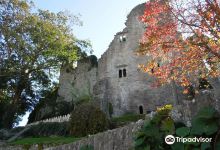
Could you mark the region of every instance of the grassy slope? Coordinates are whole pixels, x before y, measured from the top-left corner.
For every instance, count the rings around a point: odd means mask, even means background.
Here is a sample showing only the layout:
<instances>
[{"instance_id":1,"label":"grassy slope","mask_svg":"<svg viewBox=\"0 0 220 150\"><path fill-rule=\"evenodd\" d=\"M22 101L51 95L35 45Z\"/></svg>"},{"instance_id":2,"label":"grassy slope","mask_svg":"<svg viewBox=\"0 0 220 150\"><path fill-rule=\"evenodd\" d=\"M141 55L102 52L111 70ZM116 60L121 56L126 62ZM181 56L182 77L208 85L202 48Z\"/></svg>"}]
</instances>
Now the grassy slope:
<instances>
[{"instance_id":1,"label":"grassy slope","mask_svg":"<svg viewBox=\"0 0 220 150\"><path fill-rule=\"evenodd\" d=\"M133 114L125 114L125 115L118 117L112 118L111 121L117 129L117 127L119 127L123 126L131 122L135 122L141 119L144 119L145 117L145 115Z\"/></svg>"}]
</instances>

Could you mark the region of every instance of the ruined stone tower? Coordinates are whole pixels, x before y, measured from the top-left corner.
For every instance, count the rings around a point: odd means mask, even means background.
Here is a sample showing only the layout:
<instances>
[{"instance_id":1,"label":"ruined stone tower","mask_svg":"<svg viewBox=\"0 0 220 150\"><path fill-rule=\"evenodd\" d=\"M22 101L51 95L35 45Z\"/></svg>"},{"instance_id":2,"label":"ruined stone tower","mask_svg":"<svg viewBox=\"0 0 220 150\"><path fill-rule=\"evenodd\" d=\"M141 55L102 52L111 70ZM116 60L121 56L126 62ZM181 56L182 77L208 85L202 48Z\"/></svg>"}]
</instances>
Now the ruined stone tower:
<instances>
[{"instance_id":1,"label":"ruined stone tower","mask_svg":"<svg viewBox=\"0 0 220 150\"><path fill-rule=\"evenodd\" d=\"M75 100L80 97L87 96L92 96L99 104L103 111L108 112L108 106L113 105L113 116L119 116L127 112L140 113L147 113L156 109L156 107L168 104L179 105L179 101L184 98L175 85L167 85L157 88L152 88L152 84L153 78L145 73L141 72L138 68L138 64L144 64L147 60L147 56L138 56L134 54L138 47L140 39L144 32L145 28L143 24L139 21L138 17L142 15L145 8L145 4L140 4L133 9L127 17L126 26L122 31L117 33L107 49L98 61L98 65L97 66L92 63L91 58L79 61L76 69L71 69L67 66L61 69L59 95L62 100L70 102ZM220 92L216 91L214 93L218 96ZM219 80L218 83L216 87L217 89L219 86Z\"/></svg>"},{"instance_id":2,"label":"ruined stone tower","mask_svg":"<svg viewBox=\"0 0 220 150\"><path fill-rule=\"evenodd\" d=\"M146 62L146 57L135 56L135 51L138 47L139 41L145 30L144 26L138 19L143 13L145 6L144 4L140 4L133 9L127 17L126 26L122 31L117 33L107 49L98 61L98 67L91 67L91 61L79 61L76 69L72 70L64 67L62 71L61 70L60 83L59 96L63 97L65 101L73 101L77 97L85 95L92 95L94 99L100 102L101 107L104 111L108 111L106 105L111 104L113 107L113 115L116 116L129 112L144 113L153 110L158 106L168 103L174 99L171 86L168 86L155 89L151 88L152 78L141 72L138 68L138 64Z\"/></svg>"}]
</instances>

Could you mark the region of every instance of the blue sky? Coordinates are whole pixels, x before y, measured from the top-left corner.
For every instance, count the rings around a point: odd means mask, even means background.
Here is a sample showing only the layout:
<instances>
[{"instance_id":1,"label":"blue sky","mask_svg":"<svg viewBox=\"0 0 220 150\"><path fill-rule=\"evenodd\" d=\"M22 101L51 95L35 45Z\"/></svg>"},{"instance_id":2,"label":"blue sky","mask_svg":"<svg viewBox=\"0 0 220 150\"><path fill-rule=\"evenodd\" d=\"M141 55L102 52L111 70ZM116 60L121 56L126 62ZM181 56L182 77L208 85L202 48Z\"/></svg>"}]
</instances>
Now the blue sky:
<instances>
[{"instance_id":1,"label":"blue sky","mask_svg":"<svg viewBox=\"0 0 220 150\"><path fill-rule=\"evenodd\" d=\"M43 9L47 9L54 12L62 11L63 10L67 10L74 14L81 14L80 20L81 19L83 23L82 27L73 26L75 36L81 39L89 39L93 45L94 53L99 58L102 53L107 49L109 44L112 40L115 34L123 29L127 14L131 11L132 8L139 4L146 2L146 0L33 0L36 6L37 7Z\"/></svg>"},{"instance_id":2,"label":"blue sky","mask_svg":"<svg viewBox=\"0 0 220 150\"><path fill-rule=\"evenodd\" d=\"M32 0L37 8L49 10L53 12L57 12L66 10L71 12L71 13L76 15L80 14L80 19L83 23L83 26L79 27L80 26L73 26L73 32L77 38L82 39L86 39L90 40L95 54L99 58L104 51L106 51L110 43L113 39L115 34L120 31L125 27L124 23L129 12L137 5L146 2L146 0ZM19 126L25 125L27 121L28 114L23 117L23 121L20 122Z\"/></svg>"}]
</instances>

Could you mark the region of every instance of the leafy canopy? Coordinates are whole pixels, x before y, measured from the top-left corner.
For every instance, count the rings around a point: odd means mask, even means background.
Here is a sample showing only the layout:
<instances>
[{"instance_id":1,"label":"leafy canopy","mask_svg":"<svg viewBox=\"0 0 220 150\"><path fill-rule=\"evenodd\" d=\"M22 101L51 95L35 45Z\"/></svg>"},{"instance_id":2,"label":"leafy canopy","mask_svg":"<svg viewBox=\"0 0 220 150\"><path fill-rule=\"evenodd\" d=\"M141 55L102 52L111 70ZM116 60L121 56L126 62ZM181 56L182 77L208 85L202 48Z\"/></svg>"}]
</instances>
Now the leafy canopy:
<instances>
[{"instance_id":1,"label":"leafy canopy","mask_svg":"<svg viewBox=\"0 0 220 150\"><path fill-rule=\"evenodd\" d=\"M39 98L42 91L51 87L54 79L53 75L57 72L62 64L74 62L82 56L84 50L90 50L91 47L88 41L78 40L72 33L71 23L79 23L77 18L65 12L54 13L47 10L36 10L31 2L24 0L4 0L0 2L0 104L7 101L13 111L11 113L13 119L8 120L14 120L17 116L22 114L36 103ZM9 121L7 126L11 126L13 121ZM1 118L9 118L8 113L5 117L1 116Z\"/></svg>"},{"instance_id":2,"label":"leafy canopy","mask_svg":"<svg viewBox=\"0 0 220 150\"><path fill-rule=\"evenodd\" d=\"M175 81L181 85L186 87L193 83L198 83L198 79L206 79L209 77L215 77L219 76L220 44L220 5L218 0L168 0L164 1L160 0L146 2L146 8L143 15L139 19L146 25L146 29L140 44L138 54L147 56L149 61L144 65L139 65L143 70L158 78L158 85Z\"/></svg>"}]
</instances>

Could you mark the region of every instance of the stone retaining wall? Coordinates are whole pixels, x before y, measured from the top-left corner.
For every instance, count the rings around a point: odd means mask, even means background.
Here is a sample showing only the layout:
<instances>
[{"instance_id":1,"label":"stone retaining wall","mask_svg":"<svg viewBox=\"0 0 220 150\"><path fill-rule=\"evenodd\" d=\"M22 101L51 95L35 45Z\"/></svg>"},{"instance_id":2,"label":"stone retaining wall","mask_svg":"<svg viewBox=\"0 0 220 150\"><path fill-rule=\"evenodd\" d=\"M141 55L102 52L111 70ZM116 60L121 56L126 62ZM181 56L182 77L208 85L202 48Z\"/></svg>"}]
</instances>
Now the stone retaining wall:
<instances>
[{"instance_id":1,"label":"stone retaining wall","mask_svg":"<svg viewBox=\"0 0 220 150\"><path fill-rule=\"evenodd\" d=\"M138 122L129 124L129 125L119 128L111 130L101 133L95 134L97 135L92 135L87 138L81 140L70 144L67 144L55 147L45 148L48 150L80 150L81 147L85 145L92 145L94 148L94 150L132 150L133 146L134 148L134 143L133 136L134 138L134 133L143 126L144 122L143 120L139 120Z\"/></svg>"},{"instance_id":2,"label":"stone retaining wall","mask_svg":"<svg viewBox=\"0 0 220 150\"><path fill-rule=\"evenodd\" d=\"M26 126L30 126L39 124L39 123L54 122L68 122L70 118L70 114L66 114L68 115L53 117L54 118L50 118L43 120L34 122L26 125Z\"/></svg>"},{"instance_id":3,"label":"stone retaining wall","mask_svg":"<svg viewBox=\"0 0 220 150\"><path fill-rule=\"evenodd\" d=\"M130 123L129 125L104 132L93 135L90 136L81 140L68 144L58 146L54 147L48 147L48 145L43 145L43 149L46 150L80 150L81 147L85 145L92 145L94 148L94 150L133 150L134 144L134 140L133 138L136 132L143 126L144 122L144 120L140 120L135 123ZM5 145L1 146L0 145L0 150L23 150L25 149L21 146L10 146ZM39 150L38 145L32 145L29 150Z\"/></svg>"}]
</instances>

